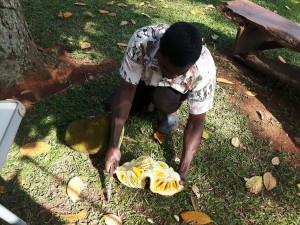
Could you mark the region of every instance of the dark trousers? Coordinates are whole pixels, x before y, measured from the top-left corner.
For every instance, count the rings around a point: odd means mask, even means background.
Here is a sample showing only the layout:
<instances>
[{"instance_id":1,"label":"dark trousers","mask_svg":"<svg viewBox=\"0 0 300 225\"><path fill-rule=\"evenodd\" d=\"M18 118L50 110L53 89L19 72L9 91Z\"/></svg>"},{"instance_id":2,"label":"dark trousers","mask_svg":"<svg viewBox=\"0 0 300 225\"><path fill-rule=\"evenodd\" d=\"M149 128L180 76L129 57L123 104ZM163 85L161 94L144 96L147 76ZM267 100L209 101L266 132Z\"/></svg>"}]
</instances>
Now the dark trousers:
<instances>
[{"instance_id":1,"label":"dark trousers","mask_svg":"<svg viewBox=\"0 0 300 225\"><path fill-rule=\"evenodd\" d=\"M188 98L189 92L183 94L175 90L170 87L156 87L148 86L142 81L140 81L137 87L137 89L134 97L133 104L131 110L131 112L135 112L139 111L148 107L151 102L154 104L156 110L161 113L166 114L170 114L174 112L181 106L182 102Z\"/></svg>"}]
</instances>

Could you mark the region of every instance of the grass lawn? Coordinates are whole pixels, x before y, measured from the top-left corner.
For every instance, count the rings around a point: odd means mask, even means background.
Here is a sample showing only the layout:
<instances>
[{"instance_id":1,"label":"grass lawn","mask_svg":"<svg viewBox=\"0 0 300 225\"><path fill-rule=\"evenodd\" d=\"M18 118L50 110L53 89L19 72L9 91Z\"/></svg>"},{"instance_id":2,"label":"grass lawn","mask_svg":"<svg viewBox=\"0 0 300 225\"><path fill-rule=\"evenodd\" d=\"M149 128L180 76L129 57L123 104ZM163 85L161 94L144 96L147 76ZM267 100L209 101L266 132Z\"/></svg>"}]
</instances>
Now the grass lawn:
<instances>
[{"instance_id":1,"label":"grass lawn","mask_svg":"<svg viewBox=\"0 0 300 225\"><path fill-rule=\"evenodd\" d=\"M87 217L72 224L104 224L103 215L109 213L118 214L126 225L151 224L149 219L160 225L188 224L182 221L177 222L173 217L184 211L193 210L192 200L198 210L207 214L218 224L231 225L236 224L295 225L300 224L300 199L297 195L300 191L297 185L300 181L299 171L293 167L289 156L283 152L272 151L267 141L261 140L251 133L248 121L248 117L239 112L239 104L227 96L235 94L230 86L217 83L214 108L207 113L205 128L210 135L209 139L203 141L193 162L186 186L183 191L171 197L163 197L146 190L129 189L115 179L112 189L112 200L108 203L104 200L103 188L108 182L108 175L103 173L104 157L91 156L74 151L65 145L64 136L67 125L76 120L96 115L104 111L104 103L119 83L118 71L114 71L113 75L94 79L79 87L71 88L62 96L55 96L37 102L24 118L0 175L0 185L5 187L5 193L0 193L0 202L30 224L68 224L59 216L65 214L78 213L83 209L89 210ZM216 60L216 65L225 67L233 76L244 80L244 86L270 92L275 87L282 96L300 103L300 96L282 84L276 84L276 81L266 78L268 85L261 85L247 80L243 71L235 72L229 64L219 59L220 55L228 55L235 38L236 27L217 11L207 6L223 4L221 1L155 0L148 1L158 8L150 8L146 5L140 6L141 1L123 1L129 7L119 7L115 5L106 5L108 1L98 0L82 0L87 6L75 6L71 0L38 1L34 0L21 0L28 24L37 44L43 48L50 47L60 43L70 46L73 57L100 63L110 58L118 62L122 59L125 49L116 45L117 41L127 43L133 31L143 26L163 22L171 24L180 20L191 22L202 32L206 45L211 51ZM161 145L153 140L156 117L151 114L134 115L128 118L125 128L125 137L121 147L123 163L143 155L148 155L165 162L176 170L178 166L177 158L181 157L183 131L188 112L185 103L180 110L180 125L178 131L167 137L166 141ZM256 0L255 2L299 24L299 0ZM256 195L249 193L245 187L245 178L263 174L269 170L277 180L277 187L270 191L264 190ZM48 143L52 146L49 152L33 158L24 158L18 148L27 143L40 140ZM81 201L73 203L66 193L66 186L69 180L77 175L85 182ZM300 65L300 56L291 52L281 50L268 53L275 58L280 54L288 63ZM57 17L58 12L73 12L73 17L64 20ZM229 143L233 137L239 137L243 147L236 148ZM79 41L88 41L92 46L90 50L80 50ZM116 13L116 18L98 13L99 8ZM195 184L200 190L200 199L194 195L191 188ZM271 158L279 156L281 163L277 166L271 165ZM298 115L295 130L300 137L300 119ZM189 12L195 9L203 11L205 15L193 15ZM129 21L129 25L119 26L123 20ZM217 40L212 39L213 34L220 36ZM150 18L140 15L145 12ZM131 19L137 23L132 25Z\"/></svg>"}]
</instances>

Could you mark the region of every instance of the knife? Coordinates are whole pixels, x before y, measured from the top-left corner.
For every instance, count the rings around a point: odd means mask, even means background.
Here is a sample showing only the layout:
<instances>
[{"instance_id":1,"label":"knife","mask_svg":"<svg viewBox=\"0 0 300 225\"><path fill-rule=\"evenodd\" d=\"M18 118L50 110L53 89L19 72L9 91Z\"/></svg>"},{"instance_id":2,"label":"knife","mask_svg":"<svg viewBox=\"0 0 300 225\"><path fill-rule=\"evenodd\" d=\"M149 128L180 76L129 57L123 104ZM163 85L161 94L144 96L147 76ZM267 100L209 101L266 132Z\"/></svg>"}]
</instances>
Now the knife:
<instances>
[{"instance_id":1,"label":"knife","mask_svg":"<svg viewBox=\"0 0 300 225\"><path fill-rule=\"evenodd\" d=\"M109 203L111 196L111 187L112 189L111 185L112 187L113 177L113 168L112 170L113 165L112 164L109 172L109 181L107 189L107 200Z\"/></svg>"}]
</instances>

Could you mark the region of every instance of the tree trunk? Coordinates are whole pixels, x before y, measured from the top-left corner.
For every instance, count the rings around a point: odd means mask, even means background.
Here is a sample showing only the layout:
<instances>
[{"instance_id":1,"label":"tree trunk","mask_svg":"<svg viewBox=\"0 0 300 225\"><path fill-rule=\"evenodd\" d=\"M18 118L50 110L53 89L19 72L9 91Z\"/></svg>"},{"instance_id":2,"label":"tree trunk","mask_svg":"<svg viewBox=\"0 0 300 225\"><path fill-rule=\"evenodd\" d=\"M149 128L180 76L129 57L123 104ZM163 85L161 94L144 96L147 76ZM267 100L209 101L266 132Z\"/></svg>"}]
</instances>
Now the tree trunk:
<instances>
[{"instance_id":1,"label":"tree trunk","mask_svg":"<svg viewBox=\"0 0 300 225\"><path fill-rule=\"evenodd\" d=\"M41 53L37 48L33 41L32 37L30 33L26 22L23 13L19 0L0 0L0 85L5 86L9 86L17 82L22 80L26 71L34 69L41 69L43 64L42 62Z\"/></svg>"}]
</instances>

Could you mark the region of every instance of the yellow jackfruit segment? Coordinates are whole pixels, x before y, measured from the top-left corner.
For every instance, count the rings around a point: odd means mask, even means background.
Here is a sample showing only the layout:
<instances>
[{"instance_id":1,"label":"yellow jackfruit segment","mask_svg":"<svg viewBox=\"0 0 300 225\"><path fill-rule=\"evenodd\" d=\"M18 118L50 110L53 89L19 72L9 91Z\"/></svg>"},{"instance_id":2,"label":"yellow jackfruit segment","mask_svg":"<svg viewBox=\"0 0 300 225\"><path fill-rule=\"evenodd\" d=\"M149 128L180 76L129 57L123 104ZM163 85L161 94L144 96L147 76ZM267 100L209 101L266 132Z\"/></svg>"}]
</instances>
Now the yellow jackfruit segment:
<instances>
[{"instance_id":1,"label":"yellow jackfruit segment","mask_svg":"<svg viewBox=\"0 0 300 225\"><path fill-rule=\"evenodd\" d=\"M144 188L146 183L146 179L150 177L150 190L155 193L169 196L174 194L182 190L183 186L179 184L180 178L179 174L177 173L165 163L160 161L155 161L150 157L146 156L142 156L137 159L130 162L125 163L120 167L116 170L116 174L120 182L129 187L136 188Z\"/></svg>"}]
</instances>

